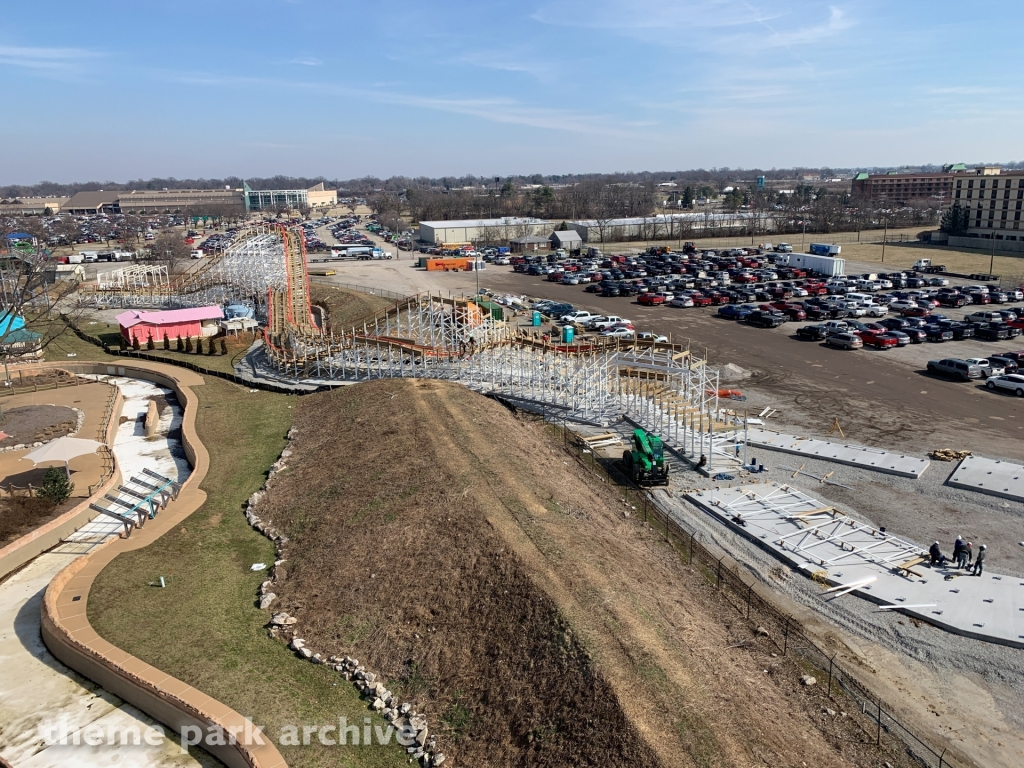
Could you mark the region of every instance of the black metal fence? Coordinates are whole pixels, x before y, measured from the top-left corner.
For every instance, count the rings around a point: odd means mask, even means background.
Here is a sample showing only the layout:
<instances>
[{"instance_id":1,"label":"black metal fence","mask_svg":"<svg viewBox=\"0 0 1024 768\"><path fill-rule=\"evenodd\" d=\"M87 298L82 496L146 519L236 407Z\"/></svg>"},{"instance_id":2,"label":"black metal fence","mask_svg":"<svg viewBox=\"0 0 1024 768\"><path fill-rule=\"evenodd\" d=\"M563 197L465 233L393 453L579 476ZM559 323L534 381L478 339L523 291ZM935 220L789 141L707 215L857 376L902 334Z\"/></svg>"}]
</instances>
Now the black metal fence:
<instances>
[{"instance_id":1,"label":"black metal fence","mask_svg":"<svg viewBox=\"0 0 1024 768\"><path fill-rule=\"evenodd\" d=\"M806 632L798 619L776 607L767 588L741 572L739 565L727 555L701 542L697 533L689 530L661 507L650 491L639 487L623 474L614 460L598 460L594 452L562 425L563 442L581 464L605 475L621 486L641 519L664 536L686 564L700 568L707 579L714 584L721 598L752 624L768 630L768 638L784 656L799 654L802 667L816 669L816 675L827 681L825 689L828 700L846 698L873 723L875 743L880 750L889 750L900 745L917 761L928 768L966 768L969 764L951 760L947 755L947 749L926 741L897 718L893 708L879 698L836 660L836 653L823 650Z\"/></svg>"}]
</instances>

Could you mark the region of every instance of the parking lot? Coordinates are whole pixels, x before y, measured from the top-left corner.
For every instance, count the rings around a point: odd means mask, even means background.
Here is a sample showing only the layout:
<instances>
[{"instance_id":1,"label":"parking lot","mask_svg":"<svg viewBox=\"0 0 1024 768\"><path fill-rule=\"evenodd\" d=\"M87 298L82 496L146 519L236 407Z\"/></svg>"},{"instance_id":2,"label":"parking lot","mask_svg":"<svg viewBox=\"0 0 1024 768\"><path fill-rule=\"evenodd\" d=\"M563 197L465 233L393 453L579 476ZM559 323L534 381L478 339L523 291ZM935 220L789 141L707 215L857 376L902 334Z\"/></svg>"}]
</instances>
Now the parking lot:
<instances>
[{"instance_id":1,"label":"parking lot","mask_svg":"<svg viewBox=\"0 0 1024 768\"><path fill-rule=\"evenodd\" d=\"M1024 350L1024 340L927 342L888 350L863 349L846 351L826 347L823 343L796 340L794 330L805 322L790 322L773 329L753 327L715 316L719 307L676 308L665 306L648 307L638 304L636 298L611 298L584 292L580 286L568 286L513 272L509 267L490 266L482 282L496 293L522 294L572 303L577 308L630 318L638 331L653 331L707 352L711 365L736 364L753 372L752 378L729 384L740 388L748 398L743 407L756 412L769 405L779 410L770 425L790 431L808 430L821 435L837 418L850 440L921 453L940 447L950 447L1024 461L1024 401L1010 395L988 392L982 382L959 383L929 375L925 370L928 360L949 357L986 357L998 351ZM966 310L945 309L942 314L962 317Z\"/></svg>"}]
</instances>

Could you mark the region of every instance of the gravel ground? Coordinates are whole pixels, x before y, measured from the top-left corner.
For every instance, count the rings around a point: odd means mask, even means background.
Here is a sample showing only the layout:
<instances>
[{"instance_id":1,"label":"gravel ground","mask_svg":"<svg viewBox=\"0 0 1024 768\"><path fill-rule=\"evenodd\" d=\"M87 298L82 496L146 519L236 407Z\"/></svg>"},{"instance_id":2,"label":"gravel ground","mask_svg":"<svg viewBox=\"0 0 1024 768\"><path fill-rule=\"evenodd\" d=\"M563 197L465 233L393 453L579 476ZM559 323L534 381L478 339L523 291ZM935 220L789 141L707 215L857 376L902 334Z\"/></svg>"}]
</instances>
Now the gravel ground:
<instances>
[{"instance_id":1,"label":"gravel ground","mask_svg":"<svg viewBox=\"0 0 1024 768\"><path fill-rule=\"evenodd\" d=\"M940 683L961 678L982 691L985 705L995 706L1008 726L1019 732L1024 729L1024 650L972 640L893 613L879 611L873 603L853 597L824 602L818 585L682 499L680 491L743 484L743 478L735 471L736 482L718 484L691 471L677 472L673 479L673 497L656 494L668 512L684 526L724 550L761 582L816 612L855 637L876 643L897 656L905 667L933 676ZM755 454L767 471L754 477L790 485L830 503L851 516L876 525L885 525L890 531L927 547L936 537L949 550L958 532L974 542L976 552L980 541L988 542L993 570L1008 574L1024 576L1024 549L1015 542L1024 540L1024 504L1007 502L942 485L957 464L936 462L916 481L759 448ZM795 479L778 465L796 468L803 464L805 471L818 476L833 470L832 480L853 487L853 491L823 484L802 475ZM1003 524L972 523L980 510L992 510L993 505L1002 508ZM962 709L987 722L986 715L961 704ZM978 735L998 741L999 728L992 733Z\"/></svg>"}]
</instances>

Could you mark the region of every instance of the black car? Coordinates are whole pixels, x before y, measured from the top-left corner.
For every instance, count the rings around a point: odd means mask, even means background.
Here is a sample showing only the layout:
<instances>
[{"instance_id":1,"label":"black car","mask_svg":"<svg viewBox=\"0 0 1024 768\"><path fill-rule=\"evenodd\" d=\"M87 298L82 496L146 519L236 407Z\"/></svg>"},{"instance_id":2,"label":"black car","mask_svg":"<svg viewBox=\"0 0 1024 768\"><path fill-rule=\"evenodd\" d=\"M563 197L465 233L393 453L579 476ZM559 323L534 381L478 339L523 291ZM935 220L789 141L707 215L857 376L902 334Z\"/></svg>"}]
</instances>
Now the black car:
<instances>
[{"instance_id":1,"label":"black car","mask_svg":"<svg viewBox=\"0 0 1024 768\"><path fill-rule=\"evenodd\" d=\"M949 320L941 320L930 325L952 332L952 338L957 341L975 337L975 332L972 326L966 323Z\"/></svg>"},{"instance_id":2,"label":"black car","mask_svg":"<svg viewBox=\"0 0 1024 768\"><path fill-rule=\"evenodd\" d=\"M903 331L909 325L904 318L886 318L878 320L878 324L891 330Z\"/></svg>"},{"instance_id":3,"label":"black car","mask_svg":"<svg viewBox=\"0 0 1024 768\"><path fill-rule=\"evenodd\" d=\"M1006 374L1017 373L1020 369L1020 364L1012 357L1001 355L991 355L987 357L992 362L997 364L1003 366Z\"/></svg>"},{"instance_id":4,"label":"black car","mask_svg":"<svg viewBox=\"0 0 1024 768\"><path fill-rule=\"evenodd\" d=\"M988 326L1000 329L1005 329L1007 333L1006 338L1010 339L1017 338L1021 333L1021 329L1015 326L1002 322L991 322Z\"/></svg>"},{"instance_id":5,"label":"black car","mask_svg":"<svg viewBox=\"0 0 1024 768\"><path fill-rule=\"evenodd\" d=\"M954 335L952 331L945 328L937 324L929 324L923 329L927 340L933 342L942 342L954 340Z\"/></svg>"},{"instance_id":6,"label":"black car","mask_svg":"<svg viewBox=\"0 0 1024 768\"><path fill-rule=\"evenodd\" d=\"M956 308L963 307L972 303L972 300L966 296L957 293L955 294L941 294L935 297L942 306Z\"/></svg>"},{"instance_id":7,"label":"black car","mask_svg":"<svg viewBox=\"0 0 1024 768\"><path fill-rule=\"evenodd\" d=\"M820 325L810 325L799 328L796 332L797 338L815 341L821 341L828 337L828 332Z\"/></svg>"},{"instance_id":8,"label":"black car","mask_svg":"<svg viewBox=\"0 0 1024 768\"><path fill-rule=\"evenodd\" d=\"M979 323L971 323L970 325L975 329L975 337L981 340L995 341L1009 339L1009 333L1007 328L1001 327L997 324Z\"/></svg>"},{"instance_id":9,"label":"black car","mask_svg":"<svg viewBox=\"0 0 1024 768\"><path fill-rule=\"evenodd\" d=\"M923 343L927 337L926 333L923 329L915 327L906 327L898 330L909 337L911 343L914 344Z\"/></svg>"},{"instance_id":10,"label":"black car","mask_svg":"<svg viewBox=\"0 0 1024 768\"><path fill-rule=\"evenodd\" d=\"M778 327L785 323L788 318L781 313L762 310L755 310L744 318L744 322L758 327L767 328L773 328Z\"/></svg>"}]
</instances>

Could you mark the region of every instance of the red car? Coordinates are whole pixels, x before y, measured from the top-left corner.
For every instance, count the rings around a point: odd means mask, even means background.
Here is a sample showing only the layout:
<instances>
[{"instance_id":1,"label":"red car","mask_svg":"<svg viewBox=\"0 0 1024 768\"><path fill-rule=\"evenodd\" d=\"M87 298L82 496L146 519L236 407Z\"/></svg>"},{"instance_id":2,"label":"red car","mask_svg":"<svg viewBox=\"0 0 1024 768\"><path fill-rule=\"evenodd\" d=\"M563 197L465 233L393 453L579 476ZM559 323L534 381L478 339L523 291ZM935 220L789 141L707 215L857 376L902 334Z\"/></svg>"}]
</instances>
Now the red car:
<instances>
[{"instance_id":1,"label":"red car","mask_svg":"<svg viewBox=\"0 0 1024 768\"><path fill-rule=\"evenodd\" d=\"M695 307L700 307L712 305L712 299L709 297L697 292L692 292L686 294L693 302Z\"/></svg>"},{"instance_id":2,"label":"red car","mask_svg":"<svg viewBox=\"0 0 1024 768\"><path fill-rule=\"evenodd\" d=\"M710 300L710 304L716 306L728 303L728 299L724 295L717 291L710 291L704 295ZM697 305L695 301L695 306Z\"/></svg>"},{"instance_id":3,"label":"red car","mask_svg":"<svg viewBox=\"0 0 1024 768\"><path fill-rule=\"evenodd\" d=\"M878 349L889 349L897 346L898 342L896 337L887 335L887 331L864 330L856 332L861 338L865 346L872 346Z\"/></svg>"},{"instance_id":4,"label":"red car","mask_svg":"<svg viewBox=\"0 0 1024 768\"><path fill-rule=\"evenodd\" d=\"M664 304L667 300L667 296L662 293L651 293L649 292L640 294L637 299L637 303L640 304L652 306Z\"/></svg>"},{"instance_id":5,"label":"red car","mask_svg":"<svg viewBox=\"0 0 1024 768\"><path fill-rule=\"evenodd\" d=\"M796 320L800 321L805 320L807 316L805 311L801 306L783 301L771 303L770 307L782 312L788 316L792 320Z\"/></svg>"},{"instance_id":6,"label":"red car","mask_svg":"<svg viewBox=\"0 0 1024 768\"><path fill-rule=\"evenodd\" d=\"M900 314L904 317L925 317L930 313L930 309L920 306L904 309Z\"/></svg>"}]
</instances>

